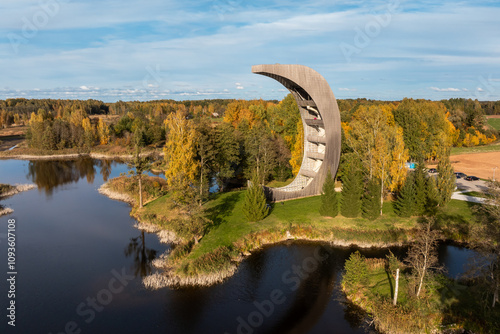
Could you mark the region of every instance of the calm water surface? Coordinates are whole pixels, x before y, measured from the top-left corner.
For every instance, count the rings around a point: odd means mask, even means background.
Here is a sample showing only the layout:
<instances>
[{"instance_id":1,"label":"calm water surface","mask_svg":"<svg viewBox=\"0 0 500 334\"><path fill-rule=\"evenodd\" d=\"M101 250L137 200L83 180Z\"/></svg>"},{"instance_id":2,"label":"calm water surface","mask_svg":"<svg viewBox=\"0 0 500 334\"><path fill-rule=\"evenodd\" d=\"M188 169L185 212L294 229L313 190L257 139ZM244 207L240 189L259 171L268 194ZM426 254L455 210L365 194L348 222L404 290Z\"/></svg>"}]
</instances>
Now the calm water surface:
<instances>
[{"instance_id":1,"label":"calm water surface","mask_svg":"<svg viewBox=\"0 0 500 334\"><path fill-rule=\"evenodd\" d=\"M356 310L344 303L339 284L344 261L354 249L334 248L313 243L282 243L255 253L241 264L236 274L222 284L207 288L163 289L156 291L145 290L141 283L141 277L151 272L150 260L167 250L168 246L160 243L155 235L141 232L133 227L135 221L129 215L128 204L111 200L96 191L106 180L127 171L126 165L114 162L88 159L71 161L36 161L0 160L0 183L35 183L39 188L0 201L0 203L15 210L14 214L0 217L0 262L4 277L6 276L7 250L6 244L7 220L15 218L17 240L16 327L7 326L6 315L7 302L5 278L1 280L1 333L187 333L368 333ZM440 259L449 269L449 275L453 277L462 271L462 265L471 252L457 247L443 246L440 251ZM367 257L385 257L385 250L363 250ZM395 253L403 254L403 250L393 249ZM297 268L308 268L309 272Z\"/></svg>"}]
</instances>

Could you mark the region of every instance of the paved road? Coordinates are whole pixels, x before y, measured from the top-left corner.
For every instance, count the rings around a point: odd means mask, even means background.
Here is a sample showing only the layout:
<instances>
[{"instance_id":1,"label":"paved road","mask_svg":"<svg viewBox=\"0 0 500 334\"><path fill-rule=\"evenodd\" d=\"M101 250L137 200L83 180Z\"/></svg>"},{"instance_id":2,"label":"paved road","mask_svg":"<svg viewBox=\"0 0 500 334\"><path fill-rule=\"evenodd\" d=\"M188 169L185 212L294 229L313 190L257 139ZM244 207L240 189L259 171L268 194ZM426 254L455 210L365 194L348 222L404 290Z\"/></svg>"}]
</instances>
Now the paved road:
<instances>
[{"instance_id":1,"label":"paved road","mask_svg":"<svg viewBox=\"0 0 500 334\"><path fill-rule=\"evenodd\" d=\"M462 178L463 179L458 179L456 180L456 184L458 189L466 192L472 191L486 193L488 188L486 182L481 180L475 181L468 181Z\"/></svg>"},{"instance_id":2,"label":"paved road","mask_svg":"<svg viewBox=\"0 0 500 334\"><path fill-rule=\"evenodd\" d=\"M464 201L466 201L476 203L484 203L486 199L484 198L477 197L464 195L460 192L454 192L451 197L453 199Z\"/></svg>"}]
</instances>

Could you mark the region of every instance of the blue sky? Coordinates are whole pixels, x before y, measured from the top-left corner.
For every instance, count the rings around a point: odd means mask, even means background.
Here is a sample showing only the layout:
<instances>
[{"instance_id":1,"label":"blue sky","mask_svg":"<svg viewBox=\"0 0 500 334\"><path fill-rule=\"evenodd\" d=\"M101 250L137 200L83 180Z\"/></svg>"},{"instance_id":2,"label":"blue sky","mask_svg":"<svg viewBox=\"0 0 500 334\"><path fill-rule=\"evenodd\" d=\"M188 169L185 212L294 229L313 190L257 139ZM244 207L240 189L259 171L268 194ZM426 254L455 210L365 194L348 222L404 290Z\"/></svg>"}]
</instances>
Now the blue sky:
<instances>
[{"instance_id":1,"label":"blue sky","mask_svg":"<svg viewBox=\"0 0 500 334\"><path fill-rule=\"evenodd\" d=\"M306 65L313 68L325 77L338 99L364 97L372 99L395 100L410 97L436 100L453 97L476 98L480 100L500 100L500 1L406 1L400 0L378 1L329 1L325 0L299 1L270 0L266 1L220 0L197 1L191 0L152 0L140 1L118 0L1 0L0 8L0 99L16 97L78 99L94 98L107 102L137 100L168 99L180 100L214 98L281 99L288 93L280 84L269 78L251 73L251 65L273 63Z\"/></svg>"}]
</instances>

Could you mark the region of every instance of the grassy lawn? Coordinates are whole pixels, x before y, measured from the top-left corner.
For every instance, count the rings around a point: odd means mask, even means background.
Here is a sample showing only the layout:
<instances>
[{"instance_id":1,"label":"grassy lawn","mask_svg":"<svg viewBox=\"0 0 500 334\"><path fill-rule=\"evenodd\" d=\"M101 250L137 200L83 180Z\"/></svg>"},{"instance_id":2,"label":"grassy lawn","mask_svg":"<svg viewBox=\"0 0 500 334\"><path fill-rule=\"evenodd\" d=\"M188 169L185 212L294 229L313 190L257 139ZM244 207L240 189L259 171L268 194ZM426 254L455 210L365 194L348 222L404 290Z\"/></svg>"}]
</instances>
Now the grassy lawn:
<instances>
[{"instance_id":1,"label":"grassy lawn","mask_svg":"<svg viewBox=\"0 0 500 334\"><path fill-rule=\"evenodd\" d=\"M500 151L500 142L497 141L497 142L487 145L471 147L452 147L451 151L451 155L467 154L472 153L483 153Z\"/></svg>"},{"instance_id":2,"label":"grassy lawn","mask_svg":"<svg viewBox=\"0 0 500 334\"><path fill-rule=\"evenodd\" d=\"M488 118L487 124L491 126L497 130L500 130L500 118Z\"/></svg>"},{"instance_id":3,"label":"grassy lawn","mask_svg":"<svg viewBox=\"0 0 500 334\"><path fill-rule=\"evenodd\" d=\"M485 193L472 191L468 191L470 192L462 192L463 195L477 197L483 198L487 198L488 197Z\"/></svg>"},{"instance_id":4,"label":"grassy lawn","mask_svg":"<svg viewBox=\"0 0 500 334\"><path fill-rule=\"evenodd\" d=\"M219 194L211 201L206 204L208 216L214 223L197 247L195 247L189 257L196 258L221 246L231 247L233 243L252 234L267 231L284 231L289 230L291 226L306 228L312 228L318 235L327 238L333 232L333 237L343 240L374 241L400 241L402 236L395 231L411 230L416 227L417 217L403 218L396 215L393 209L392 202L384 202L383 215L374 221L362 218L347 218L340 215L334 218L324 217L319 214L320 196L311 197L287 201L273 204L269 215L263 220L259 222L247 222L242 210L244 191ZM471 205L464 201L452 200L438 218L442 225L453 225L452 232L457 235L456 229L460 230L464 229L463 225L468 225L472 218Z\"/></svg>"}]
</instances>

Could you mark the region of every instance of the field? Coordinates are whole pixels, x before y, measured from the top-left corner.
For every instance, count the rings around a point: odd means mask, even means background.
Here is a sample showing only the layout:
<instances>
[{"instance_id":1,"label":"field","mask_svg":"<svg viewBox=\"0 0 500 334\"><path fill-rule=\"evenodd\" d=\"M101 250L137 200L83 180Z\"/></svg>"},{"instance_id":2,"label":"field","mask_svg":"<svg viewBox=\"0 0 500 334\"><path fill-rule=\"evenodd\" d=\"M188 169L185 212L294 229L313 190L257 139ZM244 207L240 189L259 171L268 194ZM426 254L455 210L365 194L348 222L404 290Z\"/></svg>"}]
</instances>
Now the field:
<instances>
[{"instance_id":1,"label":"field","mask_svg":"<svg viewBox=\"0 0 500 334\"><path fill-rule=\"evenodd\" d=\"M488 125L489 125L497 130L500 130L500 115L496 115L494 116L488 116Z\"/></svg>"},{"instance_id":2,"label":"field","mask_svg":"<svg viewBox=\"0 0 500 334\"><path fill-rule=\"evenodd\" d=\"M24 140L24 134L26 133L27 127L25 126L17 126L4 129L0 129L0 151L8 150L10 148L23 142Z\"/></svg>"},{"instance_id":3,"label":"field","mask_svg":"<svg viewBox=\"0 0 500 334\"><path fill-rule=\"evenodd\" d=\"M493 174L493 168L500 166L500 152L488 152L486 153L462 154L458 155L454 155L450 157L451 162L456 172L462 172L468 175L474 175L483 179L487 179L492 178ZM500 171L498 170L494 173L500 177Z\"/></svg>"}]
</instances>

